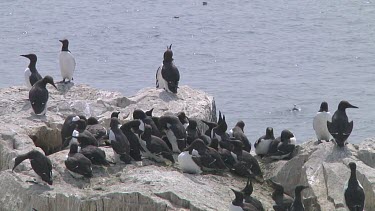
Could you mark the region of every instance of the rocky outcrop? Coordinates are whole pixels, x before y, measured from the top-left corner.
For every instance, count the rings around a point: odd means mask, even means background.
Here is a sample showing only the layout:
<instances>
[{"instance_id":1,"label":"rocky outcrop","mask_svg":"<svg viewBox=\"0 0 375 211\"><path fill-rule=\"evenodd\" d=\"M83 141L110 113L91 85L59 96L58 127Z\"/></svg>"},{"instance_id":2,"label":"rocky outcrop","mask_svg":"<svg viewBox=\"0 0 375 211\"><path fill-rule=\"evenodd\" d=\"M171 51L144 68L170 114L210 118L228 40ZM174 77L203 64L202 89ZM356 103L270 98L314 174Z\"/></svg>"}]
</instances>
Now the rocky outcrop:
<instances>
[{"instance_id":1,"label":"rocky outcrop","mask_svg":"<svg viewBox=\"0 0 375 211\"><path fill-rule=\"evenodd\" d=\"M299 147L299 151L297 155L289 161L282 161L272 162L265 160L262 163L266 172L266 179L272 179L282 184L289 195L294 196L294 187L299 184L308 185L311 187L303 191L305 199L304 203L307 209L311 211L320 210L347 210L344 198L344 186L350 176L350 170L348 166L349 162L356 162L357 166L357 177L364 188L366 197L365 206L366 210L375 210L375 170L373 164L375 144L374 140L368 139L358 145L347 144L344 148L339 148L331 142L325 142L319 145L314 141L309 141L303 144Z\"/></svg>"},{"instance_id":2,"label":"rocky outcrop","mask_svg":"<svg viewBox=\"0 0 375 211\"><path fill-rule=\"evenodd\" d=\"M246 185L246 179L235 176L228 172L217 175L208 174L196 175L185 174L180 171L177 164L170 166L156 164L146 159L129 165L118 164L107 167L93 167L94 177L90 179L75 179L67 171L64 164L68 150L59 151L61 143L60 130L65 117L71 114L80 114L98 117L100 122L107 126L109 125L109 118L112 111L121 111L120 120L130 119L133 109L149 110L154 107L154 115L159 116L167 112L174 113L183 111L190 117L212 121L216 119L216 110L213 98L201 91L182 86L176 95L152 88L142 90L134 96L127 98L116 92L98 90L85 85L69 86L60 84L57 91L50 86L50 99L46 116L36 116L32 113L30 103L26 100L28 93L25 87L13 87L0 90L0 196L0 210L30 210L34 208L40 211L48 210L227 210L234 196L230 188L241 189ZM346 210L343 195L344 185L349 177L348 163L354 160L357 164L357 175L365 190L366 196L366 210L375 210L375 173L374 169L375 145L373 140L369 139L358 145L349 144L342 148L338 148L332 143L317 144L311 140L297 147L294 158L288 161L274 161L258 158L266 182L262 183L254 182L253 196L261 201L266 210L272 210L271 188L266 180L271 179L283 185L287 194L293 196L295 185L303 184L311 186L303 192L306 210ZM35 176L29 162L25 161L12 172L15 156L30 151L31 149L44 150L53 163L53 186L29 183ZM112 149L104 148L109 160L114 160Z\"/></svg>"},{"instance_id":3,"label":"rocky outcrop","mask_svg":"<svg viewBox=\"0 0 375 211\"><path fill-rule=\"evenodd\" d=\"M13 87L0 90L0 123L0 188L0 210L30 210L34 208L40 211L47 210L214 210L226 210L233 197L230 188L242 188L247 181L227 173L220 175L193 175L185 174L178 170L178 166L160 166L148 160L127 165L118 164L107 168L101 167L93 167L94 177L90 179L75 179L67 171L64 164L68 150L56 152L61 145L60 130L66 116L72 114L79 114L98 117L100 122L108 125L110 115L112 111L121 111L120 120L131 117L127 115L137 108L144 110L154 109L154 114L158 116L166 112L176 113L182 110L190 117L212 121L216 118L214 99L201 91L194 90L186 86L181 86L177 95L172 94L152 88L142 90L133 97L127 98L116 92L111 92L95 89L85 85L67 86L60 84L57 91L50 86L50 99L48 105L48 111L46 116L35 116L27 100L28 90L23 87ZM34 179L35 174L31 168L29 161L25 161L16 168L14 172L11 171L16 156L34 149L41 150L39 146L47 153L53 164L53 186L30 183L26 181ZM269 192L266 187L255 184L255 191L260 199L264 198L265 206L271 207L268 195L261 195ZM109 148L104 148L109 160L113 160L113 151Z\"/></svg>"},{"instance_id":4,"label":"rocky outcrop","mask_svg":"<svg viewBox=\"0 0 375 211\"><path fill-rule=\"evenodd\" d=\"M177 95L166 92L160 89L151 88L143 89L134 96L129 98L125 97L120 93L94 89L86 85L78 85L74 86L61 84L58 84L58 91L51 86L47 86L50 93L50 98L48 102L48 110L46 116L37 116L33 114L30 103L27 99L28 97L28 89L22 86L0 89L0 123L5 123L0 125L0 134L5 141L0 146L1 159L0 164L0 170L10 168L6 165L12 156L8 157L14 150L21 151L35 145L42 148L48 154L59 150L62 143L60 133L63 122L66 117L71 114L82 114L88 117L93 116L98 118L105 126L109 126L109 122L110 116L113 111L121 111L120 120L127 118L131 118L131 114L134 109L148 110L154 108L154 115L159 116L166 112L177 113L183 110L189 117L213 121L216 117L216 110L214 98L201 91L193 89L187 86L181 86ZM8 140L13 140L10 144Z\"/></svg>"}]
</instances>

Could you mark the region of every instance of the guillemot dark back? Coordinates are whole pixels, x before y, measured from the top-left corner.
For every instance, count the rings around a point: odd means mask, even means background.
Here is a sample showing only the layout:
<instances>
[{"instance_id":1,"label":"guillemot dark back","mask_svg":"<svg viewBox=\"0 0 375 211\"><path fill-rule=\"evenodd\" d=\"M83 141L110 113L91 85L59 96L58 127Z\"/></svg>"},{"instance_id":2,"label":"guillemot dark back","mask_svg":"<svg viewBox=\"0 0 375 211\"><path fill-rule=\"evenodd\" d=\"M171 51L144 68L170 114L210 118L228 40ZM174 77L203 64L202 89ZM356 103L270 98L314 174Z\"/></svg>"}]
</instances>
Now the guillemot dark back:
<instances>
[{"instance_id":1,"label":"guillemot dark back","mask_svg":"<svg viewBox=\"0 0 375 211\"><path fill-rule=\"evenodd\" d=\"M176 66L174 65L173 60L173 53L171 49L172 45L173 44L171 44L164 53L164 58L163 63L158 69L156 75L156 88L160 88L165 90L176 94L177 92L178 84L180 79L180 75L178 70Z\"/></svg>"},{"instance_id":2,"label":"guillemot dark back","mask_svg":"<svg viewBox=\"0 0 375 211\"><path fill-rule=\"evenodd\" d=\"M23 161L29 158L32 168L42 180L50 185L52 185L53 181L52 180L52 164L49 158L47 157L42 153L38 151L34 150L31 151L25 154L20 155L15 158L15 162L12 171Z\"/></svg>"},{"instance_id":3,"label":"guillemot dark back","mask_svg":"<svg viewBox=\"0 0 375 211\"><path fill-rule=\"evenodd\" d=\"M332 117L332 123L331 121L327 121L327 126L330 133L333 137L336 143L339 147L343 147L345 144L352 131L353 127L353 121L349 122L347 117L346 110L348 108L359 108L356 106L352 105L347 101L344 100L339 103L337 111L336 111Z\"/></svg>"},{"instance_id":4,"label":"guillemot dark back","mask_svg":"<svg viewBox=\"0 0 375 211\"><path fill-rule=\"evenodd\" d=\"M117 117L112 117L110 123L109 141L110 141L115 157L115 162L117 162L121 161L127 164L130 164L132 159L130 155L130 144L127 138L119 127L121 125Z\"/></svg>"},{"instance_id":5,"label":"guillemot dark back","mask_svg":"<svg viewBox=\"0 0 375 211\"><path fill-rule=\"evenodd\" d=\"M74 143L72 143L70 147L70 149L67 160L64 161L66 167L72 175L72 176L76 178L85 177L89 178L93 176L92 169L91 164L92 166L91 160L86 157L82 154L78 152L78 144Z\"/></svg>"},{"instance_id":6,"label":"guillemot dark back","mask_svg":"<svg viewBox=\"0 0 375 211\"><path fill-rule=\"evenodd\" d=\"M36 68L37 56L34 54L29 54L25 55L19 55L28 58L30 62L29 63L28 68L26 68L24 73L25 77L25 82L27 87L30 88L39 80L43 78L42 77L39 73Z\"/></svg>"},{"instance_id":7,"label":"guillemot dark back","mask_svg":"<svg viewBox=\"0 0 375 211\"><path fill-rule=\"evenodd\" d=\"M49 98L49 93L47 89L46 88L46 84L48 83L55 87L57 90L57 88L52 77L48 75L41 79L35 83L29 92L29 99L32 107L35 114L40 115L45 115L45 114L47 110L47 102Z\"/></svg>"}]
</instances>

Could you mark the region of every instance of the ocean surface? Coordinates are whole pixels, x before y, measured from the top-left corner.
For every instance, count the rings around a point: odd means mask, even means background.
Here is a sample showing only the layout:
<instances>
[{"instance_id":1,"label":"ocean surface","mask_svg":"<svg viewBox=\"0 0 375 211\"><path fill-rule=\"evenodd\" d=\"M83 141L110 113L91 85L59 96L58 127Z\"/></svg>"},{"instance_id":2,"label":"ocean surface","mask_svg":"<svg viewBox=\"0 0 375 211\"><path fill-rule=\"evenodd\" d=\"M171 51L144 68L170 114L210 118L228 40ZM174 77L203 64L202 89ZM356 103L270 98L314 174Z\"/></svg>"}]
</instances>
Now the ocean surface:
<instances>
[{"instance_id":1,"label":"ocean surface","mask_svg":"<svg viewBox=\"0 0 375 211\"><path fill-rule=\"evenodd\" d=\"M37 68L42 75L52 75L57 81L61 80L58 62L58 54L61 48L59 39L66 38L71 42L69 48L76 58L77 64L74 83L84 83L98 88L122 92L126 96L134 95L139 89L155 86L155 71L161 63L167 45L173 44L174 58L181 75L180 84L203 90L215 97L217 108L225 114L230 128L240 119L246 123L245 131L252 143L265 132L266 127L272 126L277 137L284 128L294 132L299 143L316 137L311 123L322 101L328 101L331 114L335 111L339 102L344 98L360 109L347 109L348 117L354 120L354 129L348 141L358 143L366 138L375 136L375 3L367 0L352 1L344 0L323 1L297 0L208 1L205 7L201 1L144 0L138 1L106 0L25 1L17 0L2 0L0 6L0 87L24 84L23 72L29 62L19 54L35 53L38 57ZM290 112L294 104L302 109L298 112Z\"/></svg>"}]
</instances>

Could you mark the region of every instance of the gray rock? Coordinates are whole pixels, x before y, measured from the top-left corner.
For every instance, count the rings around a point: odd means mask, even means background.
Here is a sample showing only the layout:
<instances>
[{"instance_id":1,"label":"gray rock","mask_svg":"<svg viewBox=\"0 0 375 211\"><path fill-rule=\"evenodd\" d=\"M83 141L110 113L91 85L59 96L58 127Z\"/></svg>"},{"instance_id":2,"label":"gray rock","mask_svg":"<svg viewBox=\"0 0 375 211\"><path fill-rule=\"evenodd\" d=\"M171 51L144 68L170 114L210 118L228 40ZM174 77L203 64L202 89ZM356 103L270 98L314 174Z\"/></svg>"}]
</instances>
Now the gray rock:
<instances>
[{"instance_id":1,"label":"gray rock","mask_svg":"<svg viewBox=\"0 0 375 211\"><path fill-rule=\"evenodd\" d=\"M59 84L58 90L48 87L51 92L47 115L42 117L33 115L28 101L24 99L28 96L28 90L23 87L12 87L0 90L0 161L0 210L29 210L33 208L41 210L227 210L229 204L235 197L229 188L242 189L245 185L247 180L227 173L220 175L196 175L184 174L178 169L178 165L170 166L161 166L149 160L145 160L128 165L119 164L108 167L93 167L94 177L90 179L75 179L67 171L64 164L68 150L58 151L61 144L60 131L65 117L71 114L81 114L98 117L101 123L108 127L110 114L114 111L121 111L120 120L131 119L134 109L148 110L154 108L154 115L159 116L168 113L177 113L183 110L189 117L211 121L216 121L216 110L213 98L202 92L186 86L181 86L177 95L150 88L142 90L133 97L127 98L116 92L98 90L85 85L74 86ZM366 199L366 210L375 210L375 167L375 140L369 139L358 145L349 144L340 149L330 142L317 145L315 141L309 141L299 146L295 157L288 161L259 160L265 180L272 179L282 184L287 194L293 196L295 186L301 184L310 185L309 189L303 191L306 210L346 210L343 194L344 185L349 178L348 162L355 161L357 165L357 177L365 189ZM29 161L25 161L12 172L15 157L32 149L42 150L48 154L53 164L53 178L55 183L51 186L34 184L25 182L34 178L35 174L31 168ZM271 189L267 183L260 184L255 182L253 196L261 201L266 210L272 209ZM113 151L109 148L103 148L109 160L113 160Z\"/></svg>"},{"instance_id":2,"label":"gray rock","mask_svg":"<svg viewBox=\"0 0 375 211\"><path fill-rule=\"evenodd\" d=\"M184 174L175 166L161 166L148 160L127 165L119 164L108 167L93 167L94 177L89 179L75 179L67 172L64 163L69 150L58 151L61 144L60 131L65 117L71 114L81 114L99 117L99 121L108 126L111 111L121 111L122 119L132 117L127 115L137 108L147 110L154 107L154 115L159 116L166 112L176 113L183 110L189 117L214 121L216 117L214 100L204 92L192 89L186 86L181 86L177 95L171 94L159 89L149 88L141 91L133 97L127 98L116 92L111 92L95 89L85 85L76 86L59 84L58 90L48 87L50 91L47 116L33 116L28 100L24 100L28 95L28 90L23 87L12 87L0 90L0 116L0 170L0 210L30 210L34 208L40 211L47 210L176 210L227 210L228 205L234 198L230 188L242 189L246 183L246 179L235 177L227 173L223 175L196 175ZM29 183L36 175L31 168L30 162L26 160L12 172L15 157L34 149L40 150L45 150L53 164L53 186ZM268 209L272 205L269 188L260 184L254 184L254 194ZM113 160L113 151L109 148L103 148L107 155L108 160Z\"/></svg>"},{"instance_id":3,"label":"gray rock","mask_svg":"<svg viewBox=\"0 0 375 211\"><path fill-rule=\"evenodd\" d=\"M363 142L358 146L349 144L342 148L337 147L331 142L327 142L317 145L315 141L309 141L301 145L299 153L292 159L288 161L282 161L272 162L265 160L261 161L265 171L265 179L271 179L282 184L287 194L293 196L294 194L294 187L300 184L305 184L311 187L303 191L305 205L307 210L347 210L344 198L344 186L350 176L350 171L348 167L349 162L353 161L357 163L357 177L364 188L366 197L365 206L366 210L371 210L375 209L375 169L372 167L373 163L373 154L375 151L375 141L368 139Z\"/></svg>"}]
</instances>

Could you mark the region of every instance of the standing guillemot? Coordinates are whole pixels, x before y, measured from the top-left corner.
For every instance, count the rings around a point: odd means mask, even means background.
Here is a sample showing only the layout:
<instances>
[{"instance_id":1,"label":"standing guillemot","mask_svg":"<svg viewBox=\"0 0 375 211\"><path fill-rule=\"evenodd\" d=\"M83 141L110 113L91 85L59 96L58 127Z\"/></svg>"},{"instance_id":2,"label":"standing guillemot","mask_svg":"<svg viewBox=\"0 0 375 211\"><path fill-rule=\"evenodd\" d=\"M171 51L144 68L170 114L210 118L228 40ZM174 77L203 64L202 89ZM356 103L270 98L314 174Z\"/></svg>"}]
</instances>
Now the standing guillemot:
<instances>
[{"instance_id":1,"label":"standing guillemot","mask_svg":"<svg viewBox=\"0 0 375 211\"><path fill-rule=\"evenodd\" d=\"M173 152L175 152L180 153L186 146L186 138L187 136L185 128L178 118L178 117L171 115L164 115L159 118L159 123L161 128L162 128L166 135L172 147Z\"/></svg>"},{"instance_id":2,"label":"standing guillemot","mask_svg":"<svg viewBox=\"0 0 375 211\"><path fill-rule=\"evenodd\" d=\"M344 188L344 193L345 201L346 205L350 211L363 211L364 209L365 195L363 187L357 179L356 174L356 164L352 161L349 165L351 172L350 178L349 179Z\"/></svg>"},{"instance_id":3,"label":"standing guillemot","mask_svg":"<svg viewBox=\"0 0 375 211\"><path fill-rule=\"evenodd\" d=\"M199 129L197 127L197 121L193 119L189 119L189 122L187 127L186 128L187 140L187 144L189 145L195 140L201 136ZM208 144L209 144L209 142L205 143ZM205 141L204 139L203 141Z\"/></svg>"},{"instance_id":4,"label":"standing guillemot","mask_svg":"<svg viewBox=\"0 0 375 211\"><path fill-rule=\"evenodd\" d=\"M176 66L174 65L173 60L173 53L171 49L172 43L167 49L164 54L164 58L163 63L158 69L156 75L156 88L164 89L165 90L176 94L177 92L178 84L180 79L180 75L178 70Z\"/></svg>"},{"instance_id":5,"label":"standing guillemot","mask_svg":"<svg viewBox=\"0 0 375 211\"><path fill-rule=\"evenodd\" d=\"M141 120L131 120L131 121L124 123L120 128L121 130L127 138L129 142L130 146L130 155L133 159L137 161L141 161L142 160L140 151L142 147L141 147L139 142L139 138L133 131L134 127L136 130L140 128L139 127L141 123Z\"/></svg>"},{"instance_id":6,"label":"standing guillemot","mask_svg":"<svg viewBox=\"0 0 375 211\"><path fill-rule=\"evenodd\" d=\"M34 54L29 54L25 55L19 55L28 58L30 61L28 68L26 68L24 73L26 86L30 89L35 83L41 79L42 79L42 77L39 73L36 68L37 56Z\"/></svg>"},{"instance_id":7,"label":"standing guillemot","mask_svg":"<svg viewBox=\"0 0 375 211\"><path fill-rule=\"evenodd\" d=\"M313 120L313 128L315 131L318 141L318 143L321 143L322 140L329 141L330 141L331 137L327 127L327 121L330 121L331 119L331 115L329 111L328 113L328 103L326 102L322 102L320 106L320 108Z\"/></svg>"},{"instance_id":8,"label":"standing guillemot","mask_svg":"<svg viewBox=\"0 0 375 211\"><path fill-rule=\"evenodd\" d=\"M159 130L158 126L157 126L152 118L152 117L146 115L145 112L139 109L137 109L133 111L133 119L138 119L142 121L140 126L139 129L143 131L144 129L144 125L147 124L151 126L152 128L152 135L154 135L161 138L162 136Z\"/></svg>"},{"instance_id":9,"label":"standing guillemot","mask_svg":"<svg viewBox=\"0 0 375 211\"><path fill-rule=\"evenodd\" d=\"M115 157L115 162L119 162L120 160L127 164L130 164L132 159L130 156L130 146L129 142L127 138L124 134L119 128L120 124L118 118L114 117L111 118L110 127L109 138Z\"/></svg>"},{"instance_id":10,"label":"standing guillemot","mask_svg":"<svg viewBox=\"0 0 375 211\"><path fill-rule=\"evenodd\" d=\"M31 151L25 154L17 156L15 159L15 163L13 168L12 171L23 161L26 159L29 159L31 164L32 169L33 169L38 176L45 182L46 182L50 185L52 185L52 164L49 158L47 157L42 153L38 151L34 150Z\"/></svg>"},{"instance_id":11,"label":"standing guillemot","mask_svg":"<svg viewBox=\"0 0 375 211\"><path fill-rule=\"evenodd\" d=\"M62 39L64 40L59 40L62 44L62 48L60 53L59 56L59 62L61 74L64 84L66 81L64 80L68 80L68 82L72 82L70 81L73 80L73 72L74 74L76 64L75 59L71 53L68 48L69 44L69 41L66 39Z\"/></svg>"},{"instance_id":12,"label":"standing guillemot","mask_svg":"<svg viewBox=\"0 0 375 211\"><path fill-rule=\"evenodd\" d=\"M327 121L327 126L330 133L333 137L336 143L339 147L343 147L344 146L347 139L350 135L352 131L353 127L353 121L349 122L348 119L346 112L346 108L359 108L356 106L352 105L347 101L341 101L338 106L338 110L336 111L332 117L332 121Z\"/></svg>"},{"instance_id":13,"label":"standing guillemot","mask_svg":"<svg viewBox=\"0 0 375 211\"><path fill-rule=\"evenodd\" d=\"M47 102L49 98L49 93L47 89L46 88L46 84L48 83L55 87L57 90L57 88L52 77L48 75L36 82L30 90L29 93L29 99L32 107L35 114L40 115L45 115L47 110Z\"/></svg>"}]
</instances>

